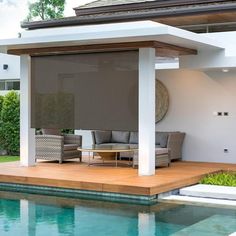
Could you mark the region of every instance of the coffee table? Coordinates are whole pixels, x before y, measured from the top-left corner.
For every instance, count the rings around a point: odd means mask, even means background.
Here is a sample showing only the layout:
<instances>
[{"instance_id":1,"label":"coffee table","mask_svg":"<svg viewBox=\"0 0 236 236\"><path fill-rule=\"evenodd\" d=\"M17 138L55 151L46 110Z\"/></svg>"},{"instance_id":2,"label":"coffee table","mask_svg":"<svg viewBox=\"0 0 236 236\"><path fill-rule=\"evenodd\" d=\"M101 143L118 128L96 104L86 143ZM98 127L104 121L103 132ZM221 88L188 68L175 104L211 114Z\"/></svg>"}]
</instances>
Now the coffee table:
<instances>
[{"instance_id":1,"label":"coffee table","mask_svg":"<svg viewBox=\"0 0 236 236\"><path fill-rule=\"evenodd\" d=\"M78 147L77 149L82 152L88 152L89 154L89 164L87 165L91 165L90 158L90 154L93 153L98 153L98 154L103 160L108 159L115 158L115 162L116 168L118 165L118 154L122 152L133 152L138 151L138 149L137 145L122 145L118 144L106 145L100 144L102 145L95 145ZM99 163L95 163L93 164L97 164Z\"/></svg>"}]
</instances>

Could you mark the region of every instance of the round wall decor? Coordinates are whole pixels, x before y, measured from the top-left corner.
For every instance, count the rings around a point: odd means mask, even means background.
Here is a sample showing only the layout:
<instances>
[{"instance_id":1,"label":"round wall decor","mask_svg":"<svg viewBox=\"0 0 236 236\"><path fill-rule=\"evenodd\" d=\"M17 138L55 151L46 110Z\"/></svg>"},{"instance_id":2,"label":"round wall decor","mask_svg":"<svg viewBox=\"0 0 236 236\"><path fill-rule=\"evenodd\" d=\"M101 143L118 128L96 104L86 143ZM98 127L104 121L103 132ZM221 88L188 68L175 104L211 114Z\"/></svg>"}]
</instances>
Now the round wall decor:
<instances>
[{"instance_id":1,"label":"round wall decor","mask_svg":"<svg viewBox=\"0 0 236 236\"><path fill-rule=\"evenodd\" d=\"M169 96L168 91L166 87L160 80L156 79L156 119L156 123L160 122L165 116L168 110L169 106Z\"/></svg>"}]
</instances>

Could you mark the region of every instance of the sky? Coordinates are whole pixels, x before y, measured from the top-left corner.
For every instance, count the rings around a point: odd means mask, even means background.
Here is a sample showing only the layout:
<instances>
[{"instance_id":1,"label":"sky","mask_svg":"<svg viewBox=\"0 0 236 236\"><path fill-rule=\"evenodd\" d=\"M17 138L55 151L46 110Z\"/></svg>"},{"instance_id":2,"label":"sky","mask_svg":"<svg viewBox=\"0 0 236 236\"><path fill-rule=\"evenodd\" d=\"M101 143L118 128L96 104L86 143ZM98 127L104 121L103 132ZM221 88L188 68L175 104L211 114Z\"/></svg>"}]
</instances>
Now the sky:
<instances>
[{"instance_id":1,"label":"sky","mask_svg":"<svg viewBox=\"0 0 236 236\"><path fill-rule=\"evenodd\" d=\"M0 0L0 39L7 38L17 37L19 32L23 31L20 27L20 22L25 19L28 13L28 3L36 0ZM73 16L75 15L72 7L76 7L93 1L94 0L66 0L65 13L64 11L65 16Z\"/></svg>"}]
</instances>

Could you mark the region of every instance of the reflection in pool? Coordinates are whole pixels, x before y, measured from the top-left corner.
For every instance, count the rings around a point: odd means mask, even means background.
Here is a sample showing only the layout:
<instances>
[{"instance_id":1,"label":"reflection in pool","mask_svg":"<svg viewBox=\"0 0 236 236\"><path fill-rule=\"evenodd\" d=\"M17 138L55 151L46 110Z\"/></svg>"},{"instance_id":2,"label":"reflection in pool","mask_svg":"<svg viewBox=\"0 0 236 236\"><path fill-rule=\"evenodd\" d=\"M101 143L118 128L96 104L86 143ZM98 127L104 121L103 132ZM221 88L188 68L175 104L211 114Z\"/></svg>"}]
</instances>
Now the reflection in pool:
<instances>
[{"instance_id":1,"label":"reflection in pool","mask_svg":"<svg viewBox=\"0 0 236 236\"><path fill-rule=\"evenodd\" d=\"M115 236L170 236L183 236L187 235L208 236L228 235L236 231L236 209L230 209L166 203L159 203L149 206L124 203L118 203L102 201L65 198L50 196L46 196L5 192L0 192L0 236L17 236L52 236L56 235L69 236L93 236L91 235L102 236L108 235Z\"/></svg>"}]
</instances>

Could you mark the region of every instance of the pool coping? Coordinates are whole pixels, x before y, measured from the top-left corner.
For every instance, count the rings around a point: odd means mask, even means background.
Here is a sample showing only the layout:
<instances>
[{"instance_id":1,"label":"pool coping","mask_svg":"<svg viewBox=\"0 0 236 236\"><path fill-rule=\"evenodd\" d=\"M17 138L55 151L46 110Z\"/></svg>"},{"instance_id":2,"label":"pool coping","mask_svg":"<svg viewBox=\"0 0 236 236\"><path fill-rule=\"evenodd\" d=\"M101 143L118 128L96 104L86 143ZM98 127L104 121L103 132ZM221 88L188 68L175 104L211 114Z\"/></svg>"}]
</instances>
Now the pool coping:
<instances>
[{"instance_id":1,"label":"pool coping","mask_svg":"<svg viewBox=\"0 0 236 236\"><path fill-rule=\"evenodd\" d=\"M190 204L203 206L203 205L216 207L231 208L229 209L233 208L236 209L236 201L232 200L222 199L206 198L200 197L184 196L180 195L170 195L172 196L168 196L161 199L161 202L167 202L177 204Z\"/></svg>"},{"instance_id":2,"label":"pool coping","mask_svg":"<svg viewBox=\"0 0 236 236\"><path fill-rule=\"evenodd\" d=\"M208 204L217 206L232 207L236 208L236 187L222 186L217 185L199 184L195 184L197 185L187 186L189 187L180 188L178 194L163 195L160 199L164 201L183 204L181 203L184 203L205 204L209 205Z\"/></svg>"},{"instance_id":3,"label":"pool coping","mask_svg":"<svg viewBox=\"0 0 236 236\"><path fill-rule=\"evenodd\" d=\"M236 201L236 187L226 186L217 185L201 184L197 184L195 185L194 185L186 187L180 189L180 195L195 197L208 198L217 199L221 199L232 200Z\"/></svg>"}]
</instances>

